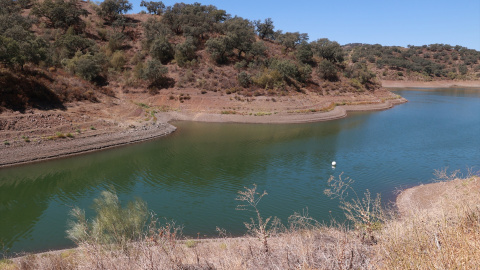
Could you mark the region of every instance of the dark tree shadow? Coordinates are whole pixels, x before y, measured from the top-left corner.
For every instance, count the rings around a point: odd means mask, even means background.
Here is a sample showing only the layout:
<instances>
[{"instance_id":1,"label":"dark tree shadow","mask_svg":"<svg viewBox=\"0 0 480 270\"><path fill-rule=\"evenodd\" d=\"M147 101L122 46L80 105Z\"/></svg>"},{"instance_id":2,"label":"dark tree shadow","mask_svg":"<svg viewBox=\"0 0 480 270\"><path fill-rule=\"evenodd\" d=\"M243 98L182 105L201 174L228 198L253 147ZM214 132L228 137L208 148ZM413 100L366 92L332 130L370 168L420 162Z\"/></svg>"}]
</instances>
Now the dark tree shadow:
<instances>
[{"instance_id":1,"label":"dark tree shadow","mask_svg":"<svg viewBox=\"0 0 480 270\"><path fill-rule=\"evenodd\" d=\"M12 110L22 112L30 108L34 108L42 110L60 109L64 110L66 109L59 97L50 89L42 83L25 76L14 76L8 72L0 72L0 106Z\"/></svg>"},{"instance_id":2,"label":"dark tree shadow","mask_svg":"<svg viewBox=\"0 0 480 270\"><path fill-rule=\"evenodd\" d=\"M151 94L157 94L159 90L171 88L175 86L175 81L173 78L167 77L162 77L152 82L148 87L148 89Z\"/></svg>"}]
</instances>

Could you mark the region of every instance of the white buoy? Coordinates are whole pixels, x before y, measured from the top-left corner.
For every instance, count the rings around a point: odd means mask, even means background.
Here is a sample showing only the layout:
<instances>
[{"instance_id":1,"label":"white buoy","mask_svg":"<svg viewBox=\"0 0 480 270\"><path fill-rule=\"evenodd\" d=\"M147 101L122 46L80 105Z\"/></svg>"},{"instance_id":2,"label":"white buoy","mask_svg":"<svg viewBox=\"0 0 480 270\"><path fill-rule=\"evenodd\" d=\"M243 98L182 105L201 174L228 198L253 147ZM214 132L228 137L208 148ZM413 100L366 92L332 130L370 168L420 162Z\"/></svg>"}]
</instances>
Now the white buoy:
<instances>
[{"instance_id":1,"label":"white buoy","mask_svg":"<svg viewBox=\"0 0 480 270\"><path fill-rule=\"evenodd\" d=\"M332 163L332 166L336 166L336 162L334 160Z\"/></svg>"}]
</instances>

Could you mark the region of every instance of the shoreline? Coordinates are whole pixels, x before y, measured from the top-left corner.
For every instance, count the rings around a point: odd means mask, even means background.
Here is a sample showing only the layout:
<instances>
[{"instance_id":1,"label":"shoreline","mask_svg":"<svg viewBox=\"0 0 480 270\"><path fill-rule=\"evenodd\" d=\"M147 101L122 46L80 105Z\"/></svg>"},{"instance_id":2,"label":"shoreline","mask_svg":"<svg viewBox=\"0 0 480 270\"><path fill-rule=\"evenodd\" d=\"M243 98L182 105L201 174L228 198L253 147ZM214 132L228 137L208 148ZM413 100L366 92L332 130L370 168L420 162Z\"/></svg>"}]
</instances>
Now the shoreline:
<instances>
[{"instance_id":1,"label":"shoreline","mask_svg":"<svg viewBox=\"0 0 480 270\"><path fill-rule=\"evenodd\" d=\"M92 152L141 142L165 136L174 132L177 128L167 123L160 123L154 125L146 126L132 130L127 130L119 132L110 132L102 134L97 134L92 136L72 139L73 140L61 140L45 141L35 145L24 145L16 147L9 147L2 149L2 156L0 156L0 168L10 167L14 166L60 158L73 156Z\"/></svg>"},{"instance_id":2,"label":"shoreline","mask_svg":"<svg viewBox=\"0 0 480 270\"><path fill-rule=\"evenodd\" d=\"M444 88L467 87L474 87L472 88L480 87L480 81L456 81L452 80L436 81L402 81L382 80L381 82L383 87L388 88Z\"/></svg>"},{"instance_id":3,"label":"shoreline","mask_svg":"<svg viewBox=\"0 0 480 270\"><path fill-rule=\"evenodd\" d=\"M222 123L280 124L296 124L318 122L335 120L347 117L349 112L366 111L377 111L386 110L408 101L402 97L395 99L389 99L379 103L352 105L336 105L333 110L325 112L297 113L282 112L278 113L268 113L261 115L227 114L218 114L206 112L180 112L176 111L157 113L158 122L145 125L134 129L112 130L99 134L79 138L48 141L43 141L33 144L1 147L2 154L0 158L0 169L13 166L82 154L145 141L165 136L175 131L176 127L168 123L172 121L188 121ZM433 81L429 82L413 81L386 81L381 81L384 88L419 88L480 87L480 81Z\"/></svg>"},{"instance_id":4,"label":"shoreline","mask_svg":"<svg viewBox=\"0 0 480 270\"><path fill-rule=\"evenodd\" d=\"M250 115L199 113L183 113L177 112L157 113L159 123L150 124L128 130L108 132L80 138L43 141L33 144L3 147L0 159L0 168L9 167L31 163L83 154L92 152L145 141L161 137L170 134L176 130L175 126L168 123L171 121L190 121L224 123L280 124L294 124L318 122L335 120L347 117L348 112L361 111L377 111L386 110L392 108L396 105L408 102L405 98L399 98L380 103L356 105L348 105L336 106L333 110L326 112L302 113L295 113L291 114L285 113L258 116Z\"/></svg>"},{"instance_id":5,"label":"shoreline","mask_svg":"<svg viewBox=\"0 0 480 270\"><path fill-rule=\"evenodd\" d=\"M472 190L479 190L480 186L480 178L477 176L469 176L465 178L448 179L444 181L440 181L426 184L420 184L403 190L397 195L395 203L401 216L406 217L414 215L418 215L418 213L423 211L430 212L434 209L440 207L441 205L445 205L445 200L448 199L455 201L460 201L466 198L457 196L462 196ZM451 201L446 203L452 206Z\"/></svg>"},{"instance_id":6,"label":"shoreline","mask_svg":"<svg viewBox=\"0 0 480 270\"><path fill-rule=\"evenodd\" d=\"M188 113L172 112L168 113L170 117L169 121L191 121L202 122L225 123L241 123L264 124L297 124L319 122L335 120L344 118L348 116L348 112L369 111L380 111L392 108L397 105L409 102L403 98L398 99L388 100L382 103L378 103L355 105L343 105L337 106L332 110L327 112L297 113L288 114L286 113L272 114L260 116L251 115L231 114L196 113Z\"/></svg>"}]
</instances>

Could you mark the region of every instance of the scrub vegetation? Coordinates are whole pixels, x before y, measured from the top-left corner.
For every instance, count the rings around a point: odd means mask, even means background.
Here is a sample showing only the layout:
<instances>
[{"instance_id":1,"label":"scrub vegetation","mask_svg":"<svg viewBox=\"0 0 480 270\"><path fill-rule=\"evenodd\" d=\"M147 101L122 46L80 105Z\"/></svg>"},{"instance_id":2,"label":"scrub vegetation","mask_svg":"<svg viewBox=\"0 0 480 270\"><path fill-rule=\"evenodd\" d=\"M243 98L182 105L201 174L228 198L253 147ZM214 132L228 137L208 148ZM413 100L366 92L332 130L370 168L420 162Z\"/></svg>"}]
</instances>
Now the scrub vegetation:
<instances>
[{"instance_id":1,"label":"scrub vegetation","mask_svg":"<svg viewBox=\"0 0 480 270\"><path fill-rule=\"evenodd\" d=\"M66 102L85 100L97 103L101 95L116 95L117 91L111 87L127 92L138 87L148 89L150 94L155 95L162 89L176 87L181 88L192 87L207 92L221 93L235 88L238 95L251 96L275 96L298 92L311 91L328 95L330 91L353 92L373 91L381 86L378 79L404 79L427 80L450 79L477 79L480 74L480 53L463 47L440 44L406 48L361 44L351 44L343 46L326 38L310 41L307 33L295 32L285 32L276 28L272 18L254 21L231 15L226 11L210 5L177 3L169 6L160 1L142 1L141 6L148 10L139 14L127 14L133 7L127 0L109 0L99 3L70 0L21 1L0 0L0 106L9 109L22 111L28 108L60 108Z\"/></svg>"},{"instance_id":2,"label":"scrub vegetation","mask_svg":"<svg viewBox=\"0 0 480 270\"><path fill-rule=\"evenodd\" d=\"M322 224L309 217L308 212L294 213L285 224L276 218L264 218L257 206L267 193L259 193L256 186L239 191L237 199L240 203L237 210L252 210L252 219L245 223L248 233L243 238L226 238L227 231L217 228L220 237L213 239L188 239L181 235L181 227L170 221L162 221L148 211L145 202L137 198L123 209L114 191L105 191L94 201L95 217L90 221L86 220L83 211L77 208L72 210L72 218L67 235L78 245L77 249L25 256L14 259L5 259L0 262L1 269L457 269L474 269L480 262L480 218L479 195L480 179L476 176L453 180L452 175L445 174L440 182L428 185L427 194L420 189L416 195L427 199L420 204L416 201L403 201L399 208L401 213L383 208L378 197L372 197L368 191L359 197L351 187L353 180L345 177L331 178L325 193L338 201L350 222L341 224L333 222L329 225Z\"/></svg>"}]
</instances>

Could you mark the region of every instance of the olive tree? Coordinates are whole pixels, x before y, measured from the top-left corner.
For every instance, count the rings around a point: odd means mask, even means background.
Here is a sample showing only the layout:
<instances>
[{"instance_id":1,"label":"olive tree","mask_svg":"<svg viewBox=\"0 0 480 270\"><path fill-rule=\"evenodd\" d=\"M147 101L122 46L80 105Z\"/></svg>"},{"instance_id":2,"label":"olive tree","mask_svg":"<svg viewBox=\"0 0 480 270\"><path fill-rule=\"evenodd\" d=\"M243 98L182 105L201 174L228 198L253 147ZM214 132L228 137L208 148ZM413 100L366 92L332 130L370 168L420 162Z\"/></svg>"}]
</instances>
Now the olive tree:
<instances>
[{"instance_id":1,"label":"olive tree","mask_svg":"<svg viewBox=\"0 0 480 270\"><path fill-rule=\"evenodd\" d=\"M196 53L195 55L196 47L192 37L188 37L185 41L185 42L178 44L175 49L175 59L178 65L181 67L185 66L186 63L196 58Z\"/></svg>"},{"instance_id":2,"label":"olive tree","mask_svg":"<svg viewBox=\"0 0 480 270\"><path fill-rule=\"evenodd\" d=\"M104 0L100 5L98 10L97 8L97 14L106 20L112 22L123 16L125 13L132 9L132 4L127 0Z\"/></svg>"},{"instance_id":3,"label":"olive tree","mask_svg":"<svg viewBox=\"0 0 480 270\"><path fill-rule=\"evenodd\" d=\"M253 42L255 42L255 34L253 24L249 20L238 17L225 21L225 30L229 45L234 49L238 49L238 58L243 54L241 53L246 53L250 51L252 47Z\"/></svg>"},{"instance_id":4,"label":"olive tree","mask_svg":"<svg viewBox=\"0 0 480 270\"><path fill-rule=\"evenodd\" d=\"M150 1L148 2L144 0L142 0L140 5L141 7L145 7L150 14L161 15L165 9L165 4L161 1Z\"/></svg>"},{"instance_id":5,"label":"olive tree","mask_svg":"<svg viewBox=\"0 0 480 270\"><path fill-rule=\"evenodd\" d=\"M318 72L321 78L331 81L338 81L338 70L336 66L331 62L327 60L323 60L319 63L318 68Z\"/></svg>"},{"instance_id":6,"label":"olive tree","mask_svg":"<svg viewBox=\"0 0 480 270\"><path fill-rule=\"evenodd\" d=\"M297 60L303 63L307 63L312 61L313 55L312 47L309 43L305 42L302 42L298 47L295 54Z\"/></svg>"},{"instance_id":7,"label":"olive tree","mask_svg":"<svg viewBox=\"0 0 480 270\"><path fill-rule=\"evenodd\" d=\"M150 52L151 56L158 60L163 64L165 64L172 60L174 56L174 48L170 42L166 39L164 38L160 38L153 41Z\"/></svg>"},{"instance_id":8,"label":"olive tree","mask_svg":"<svg viewBox=\"0 0 480 270\"><path fill-rule=\"evenodd\" d=\"M221 37L214 38L210 38L205 44L208 52L211 54L211 58L217 62L219 64L223 64L227 62L229 56L233 53L233 49L229 42L229 41L228 37L224 36L219 36Z\"/></svg>"},{"instance_id":9,"label":"olive tree","mask_svg":"<svg viewBox=\"0 0 480 270\"><path fill-rule=\"evenodd\" d=\"M315 54L331 62L337 63L340 62L344 61L344 52L342 48L338 42L334 41L330 41L330 40L326 38L322 38L315 41L311 43L314 53Z\"/></svg>"},{"instance_id":10,"label":"olive tree","mask_svg":"<svg viewBox=\"0 0 480 270\"><path fill-rule=\"evenodd\" d=\"M35 4L32 10L32 14L40 18L46 18L50 27L67 29L72 26L79 30L84 28L85 26L80 16L86 17L88 15L88 11L80 7L80 2L77 0L45 0L44 2Z\"/></svg>"},{"instance_id":11,"label":"olive tree","mask_svg":"<svg viewBox=\"0 0 480 270\"><path fill-rule=\"evenodd\" d=\"M267 18L262 22L259 20L255 21L254 23L258 34L261 39L273 39L274 37L274 26L273 22L271 18Z\"/></svg>"},{"instance_id":12,"label":"olive tree","mask_svg":"<svg viewBox=\"0 0 480 270\"><path fill-rule=\"evenodd\" d=\"M276 35L275 40L279 43L286 47L287 51L289 49L294 50L297 46L298 45L308 41L309 37L308 34L304 33L294 32L287 32L283 34L281 31L277 31L275 35Z\"/></svg>"},{"instance_id":13,"label":"olive tree","mask_svg":"<svg viewBox=\"0 0 480 270\"><path fill-rule=\"evenodd\" d=\"M168 73L168 68L163 65L162 64L159 60L153 59L148 61L147 61L146 65L143 71L142 77L146 80L147 80L152 84L161 79Z\"/></svg>"},{"instance_id":14,"label":"olive tree","mask_svg":"<svg viewBox=\"0 0 480 270\"><path fill-rule=\"evenodd\" d=\"M30 30L32 22L29 18L24 17L20 15L21 10L16 1L10 0L0 0L0 62L11 68L16 67L23 69L23 65L28 62L37 63L42 60L46 59L46 51L47 45L46 41L41 38L35 36Z\"/></svg>"}]
</instances>

